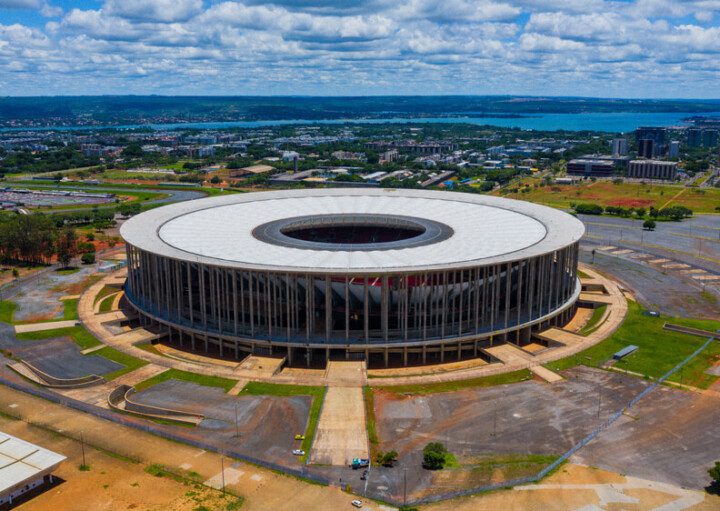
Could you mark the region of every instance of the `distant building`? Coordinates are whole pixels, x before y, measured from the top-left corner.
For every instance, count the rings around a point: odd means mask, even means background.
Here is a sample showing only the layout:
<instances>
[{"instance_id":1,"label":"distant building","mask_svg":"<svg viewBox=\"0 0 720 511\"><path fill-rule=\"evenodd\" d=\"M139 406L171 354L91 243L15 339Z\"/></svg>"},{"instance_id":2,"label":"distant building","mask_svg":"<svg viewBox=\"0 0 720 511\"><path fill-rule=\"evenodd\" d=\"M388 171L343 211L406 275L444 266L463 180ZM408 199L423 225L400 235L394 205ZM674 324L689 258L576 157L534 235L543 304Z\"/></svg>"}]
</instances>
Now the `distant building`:
<instances>
[{"instance_id":1,"label":"distant building","mask_svg":"<svg viewBox=\"0 0 720 511\"><path fill-rule=\"evenodd\" d=\"M14 437L0 432L0 458L2 462L0 466L0 509L12 507L14 501L29 492L53 483L52 473L67 457Z\"/></svg>"},{"instance_id":2,"label":"distant building","mask_svg":"<svg viewBox=\"0 0 720 511\"><path fill-rule=\"evenodd\" d=\"M615 166L612 161L595 159L575 159L567 162L567 171L568 175L588 177L606 177L614 175Z\"/></svg>"},{"instance_id":3,"label":"distant building","mask_svg":"<svg viewBox=\"0 0 720 511\"><path fill-rule=\"evenodd\" d=\"M703 147L710 148L718 147L719 137L720 139L718 130L704 130L702 134L702 142Z\"/></svg>"},{"instance_id":4,"label":"distant building","mask_svg":"<svg viewBox=\"0 0 720 511\"><path fill-rule=\"evenodd\" d=\"M627 139L623 138L617 138L612 140L611 146L612 148L612 154L616 156L623 156L627 155L628 150Z\"/></svg>"},{"instance_id":5,"label":"distant building","mask_svg":"<svg viewBox=\"0 0 720 511\"><path fill-rule=\"evenodd\" d=\"M259 164L237 169L232 169L230 172L230 178L241 178L273 171L276 169L274 167L267 165Z\"/></svg>"},{"instance_id":6,"label":"distant building","mask_svg":"<svg viewBox=\"0 0 720 511\"><path fill-rule=\"evenodd\" d=\"M700 147L702 144L702 136L703 130L696 128L692 128L687 130L687 142L689 147Z\"/></svg>"},{"instance_id":7,"label":"distant building","mask_svg":"<svg viewBox=\"0 0 720 511\"><path fill-rule=\"evenodd\" d=\"M678 141L671 141L670 144L668 153L668 157L671 158L679 158L680 154L680 142Z\"/></svg>"},{"instance_id":8,"label":"distant building","mask_svg":"<svg viewBox=\"0 0 720 511\"><path fill-rule=\"evenodd\" d=\"M651 140L653 142L652 147L654 153L650 156L643 156L648 158L652 157L665 155L667 151L666 138L666 129L661 127L641 127L636 130L635 135L639 147L641 141Z\"/></svg>"},{"instance_id":9,"label":"distant building","mask_svg":"<svg viewBox=\"0 0 720 511\"><path fill-rule=\"evenodd\" d=\"M197 153L199 157L210 157L215 155L215 147L213 146L205 146L198 149Z\"/></svg>"},{"instance_id":10,"label":"distant building","mask_svg":"<svg viewBox=\"0 0 720 511\"><path fill-rule=\"evenodd\" d=\"M675 180L677 175L677 168L678 166L676 162L649 160L634 160L629 163L627 173L627 178L667 180Z\"/></svg>"},{"instance_id":11,"label":"distant building","mask_svg":"<svg viewBox=\"0 0 720 511\"><path fill-rule=\"evenodd\" d=\"M638 142L638 157L646 158L650 159L656 156L656 145L654 141L649 139L639 139Z\"/></svg>"},{"instance_id":12,"label":"distant building","mask_svg":"<svg viewBox=\"0 0 720 511\"><path fill-rule=\"evenodd\" d=\"M295 151L283 151L282 156L282 160L286 162L290 162L298 159L299 157L299 153Z\"/></svg>"}]
</instances>

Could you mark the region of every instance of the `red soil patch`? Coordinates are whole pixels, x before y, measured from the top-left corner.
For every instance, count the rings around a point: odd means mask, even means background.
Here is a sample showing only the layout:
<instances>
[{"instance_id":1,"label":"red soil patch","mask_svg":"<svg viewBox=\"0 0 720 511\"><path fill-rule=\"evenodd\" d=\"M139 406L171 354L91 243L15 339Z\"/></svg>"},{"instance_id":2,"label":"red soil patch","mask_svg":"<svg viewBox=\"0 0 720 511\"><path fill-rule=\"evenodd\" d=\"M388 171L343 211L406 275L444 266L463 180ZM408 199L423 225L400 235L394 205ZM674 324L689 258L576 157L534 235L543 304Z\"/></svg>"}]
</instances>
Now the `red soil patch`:
<instances>
[{"instance_id":1,"label":"red soil patch","mask_svg":"<svg viewBox=\"0 0 720 511\"><path fill-rule=\"evenodd\" d=\"M651 199L627 198L619 198L617 199L608 200L607 204L611 206L624 207L643 207L647 208L655 204L655 200Z\"/></svg>"}]
</instances>

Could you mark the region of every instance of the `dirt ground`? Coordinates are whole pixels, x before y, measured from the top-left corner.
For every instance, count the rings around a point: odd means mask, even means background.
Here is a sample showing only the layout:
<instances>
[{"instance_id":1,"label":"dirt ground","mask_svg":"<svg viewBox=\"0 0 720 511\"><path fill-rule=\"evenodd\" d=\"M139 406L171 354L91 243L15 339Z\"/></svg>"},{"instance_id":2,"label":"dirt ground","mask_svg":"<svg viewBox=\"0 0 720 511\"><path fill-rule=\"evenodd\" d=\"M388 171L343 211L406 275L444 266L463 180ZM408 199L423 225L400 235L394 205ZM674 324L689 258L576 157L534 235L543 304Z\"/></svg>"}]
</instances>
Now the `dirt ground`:
<instances>
[{"instance_id":1,"label":"dirt ground","mask_svg":"<svg viewBox=\"0 0 720 511\"><path fill-rule=\"evenodd\" d=\"M222 493L192 481L168 476L157 477L145 471L147 465L107 454L85 445L85 462L91 469L82 472L79 468L82 463L82 446L79 442L58 434L15 420L0 417L0 430L65 455L67 459L54 474L61 479L61 483L22 504L18 509L33 511L59 510L72 511L129 509L144 510L192 511L203 505L209 510L226 509L229 503L236 502L238 498L230 495L223 497Z\"/></svg>"},{"instance_id":2,"label":"dirt ground","mask_svg":"<svg viewBox=\"0 0 720 511\"><path fill-rule=\"evenodd\" d=\"M456 499L422 507L428 511L464 511L487 510L522 511L612 510L648 511L666 505L673 510L711 511L720 508L720 497L707 495L701 492L666 486L582 465L569 464L539 484L516 488L511 491L504 490L478 496Z\"/></svg>"}]
</instances>

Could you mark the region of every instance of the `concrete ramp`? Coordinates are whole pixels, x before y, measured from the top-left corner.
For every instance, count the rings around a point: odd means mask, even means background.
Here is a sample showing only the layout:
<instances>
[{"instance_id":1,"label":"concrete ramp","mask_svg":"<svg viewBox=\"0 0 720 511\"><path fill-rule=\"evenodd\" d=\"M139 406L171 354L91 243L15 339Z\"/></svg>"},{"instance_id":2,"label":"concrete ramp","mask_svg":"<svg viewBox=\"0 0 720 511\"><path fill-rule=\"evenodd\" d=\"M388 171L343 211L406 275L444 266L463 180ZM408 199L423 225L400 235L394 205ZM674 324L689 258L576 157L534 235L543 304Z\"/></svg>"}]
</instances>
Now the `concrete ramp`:
<instances>
[{"instance_id":1,"label":"concrete ramp","mask_svg":"<svg viewBox=\"0 0 720 511\"><path fill-rule=\"evenodd\" d=\"M336 466L349 465L353 458L369 458L369 453L366 426L365 410L362 387L329 387L324 402L310 458L310 463L324 464Z\"/></svg>"},{"instance_id":2,"label":"concrete ramp","mask_svg":"<svg viewBox=\"0 0 720 511\"><path fill-rule=\"evenodd\" d=\"M520 366L525 365L532 373L549 383L553 383L563 379L561 376L545 368L536 361L534 356L511 344L505 344L493 347L484 350L504 363L510 365L515 365Z\"/></svg>"}]
</instances>

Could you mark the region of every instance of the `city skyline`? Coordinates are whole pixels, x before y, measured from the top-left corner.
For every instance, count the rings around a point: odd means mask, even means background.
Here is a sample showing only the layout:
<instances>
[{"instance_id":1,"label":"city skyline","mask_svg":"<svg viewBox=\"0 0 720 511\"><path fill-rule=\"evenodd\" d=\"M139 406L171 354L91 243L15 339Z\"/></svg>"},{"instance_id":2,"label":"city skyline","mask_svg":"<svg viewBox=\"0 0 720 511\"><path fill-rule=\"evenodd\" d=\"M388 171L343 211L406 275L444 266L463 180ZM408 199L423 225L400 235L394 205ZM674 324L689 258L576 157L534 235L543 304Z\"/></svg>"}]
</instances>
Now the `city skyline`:
<instances>
[{"instance_id":1,"label":"city skyline","mask_svg":"<svg viewBox=\"0 0 720 511\"><path fill-rule=\"evenodd\" d=\"M232 1L184 0L0 0L0 94L8 96L105 94L224 95L329 95L496 94L553 96L685 98L716 98L720 77L720 0L563 1L513 0L498 1L434 0L332 2L325 0Z\"/></svg>"}]
</instances>

